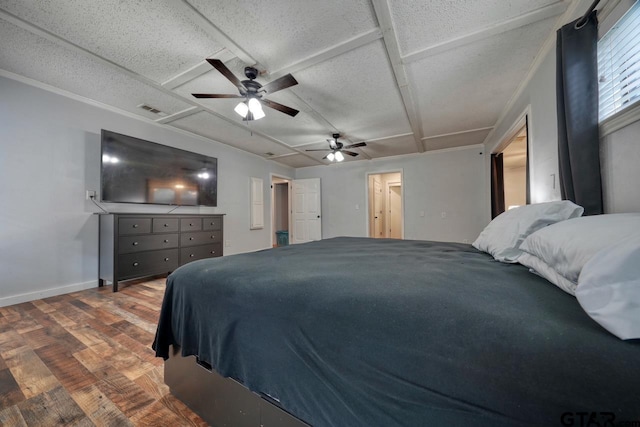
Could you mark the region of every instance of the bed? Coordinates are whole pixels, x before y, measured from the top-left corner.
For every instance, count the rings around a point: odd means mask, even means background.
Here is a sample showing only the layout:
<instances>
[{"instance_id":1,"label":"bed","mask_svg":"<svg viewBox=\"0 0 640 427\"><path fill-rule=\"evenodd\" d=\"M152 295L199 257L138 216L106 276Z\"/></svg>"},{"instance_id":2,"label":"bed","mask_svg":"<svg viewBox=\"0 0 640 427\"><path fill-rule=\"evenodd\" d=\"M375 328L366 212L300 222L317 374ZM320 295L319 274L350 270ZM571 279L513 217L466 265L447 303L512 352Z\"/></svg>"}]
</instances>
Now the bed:
<instances>
[{"instance_id":1,"label":"bed","mask_svg":"<svg viewBox=\"0 0 640 427\"><path fill-rule=\"evenodd\" d=\"M504 264L466 244L341 237L303 244L190 263L169 276L155 341L156 355L166 359L166 378L185 384L198 381L205 375L195 370L192 378L185 378L178 366L189 356L223 377L231 378L304 422L314 426L477 426L566 425L584 412L600 420L640 420L640 344L637 340L621 341L590 319L572 297L519 264ZM205 401L215 396L198 396ZM184 360L169 364L176 357Z\"/></svg>"}]
</instances>

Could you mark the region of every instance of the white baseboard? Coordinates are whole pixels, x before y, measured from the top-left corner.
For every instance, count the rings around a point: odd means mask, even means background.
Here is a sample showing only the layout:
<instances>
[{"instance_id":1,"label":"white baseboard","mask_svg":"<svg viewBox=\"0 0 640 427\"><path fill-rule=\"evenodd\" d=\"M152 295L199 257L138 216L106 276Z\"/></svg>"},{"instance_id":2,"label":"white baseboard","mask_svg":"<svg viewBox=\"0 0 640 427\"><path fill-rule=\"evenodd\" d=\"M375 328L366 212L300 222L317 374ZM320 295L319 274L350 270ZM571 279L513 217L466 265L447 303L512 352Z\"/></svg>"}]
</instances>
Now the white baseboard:
<instances>
[{"instance_id":1,"label":"white baseboard","mask_svg":"<svg viewBox=\"0 0 640 427\"><path fill-rule=\"evenodd\" d=\"M21 303L40 299L84 290L98 286L97 280L87 282L45 289L21 294L4 297L0 297L0 307L3 307Z\"/></svg>"}]
</instances>

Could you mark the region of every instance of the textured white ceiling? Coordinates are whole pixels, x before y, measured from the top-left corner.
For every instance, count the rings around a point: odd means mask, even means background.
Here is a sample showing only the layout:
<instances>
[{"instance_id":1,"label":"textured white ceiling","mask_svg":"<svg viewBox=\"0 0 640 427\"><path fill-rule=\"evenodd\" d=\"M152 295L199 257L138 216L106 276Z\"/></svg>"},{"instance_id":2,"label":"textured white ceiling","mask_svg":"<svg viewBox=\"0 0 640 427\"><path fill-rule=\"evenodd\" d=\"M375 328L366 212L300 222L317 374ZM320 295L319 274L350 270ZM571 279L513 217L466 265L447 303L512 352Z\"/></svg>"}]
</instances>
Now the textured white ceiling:
<instances>
[{"instance_id":1,"label":"textured white ceiling","mask_svg":"<svg viewBox=\"0 0 640 427\"><path fill-rule=\"evenodd\" d=\"M377 27L377 23L368 0L354 0L350 1L338 0L290 0L268 1L242 0L188 0L204 15L232 39L242 46L260 63L270 72L275 71L325 49Z\"/></svg>"},{"instance_id":2,"label":"textured white ceiling","mask_svg":"<svg viewBox=\"0 0 640 427\"><path fill-rule=\"evenodd\" d=\"M137 107L143 103L174 115L199 104L204 111L195 109L166 124L260 155L271 151L275 160L294 168L329 163L321 160L325 153L307 153L303 150L326 146L325 139L340 131L343 143L366 141L368 145L350 162L481 143L493 126L531 64L546 37L552 35L557 14L569 0L439 0L425 1L377 0L375 9L371 0L296 0L275 0L270 2L210 0L0 0L0 68L157 121L159 117ZM213 56L221 58L236 76L244 80L243 67L257 62L262 84L290 71L300 84L266 97L301 111L295 118L265 107L266 118L246 125L233 111L238 99L194 99L192 92L236 94L238 89L203 60ZM414 135L411 129L419 129L423 135ZM388 6L391 22L383 12ZM389 60L396 62L395 74ZM392 48L399 45L399 56ZM467 37L464 44L455 41Z\"/></svg>"},{"instance_id":3,"label":"textured white ceiling","mask_svg":"<svg viewBox=\"0 0 640 427\"><path fill-rule=\"evenodd\" d=\"M436 55L411 63L408 68L410 78L416 91L422 126L424 135L429 136L493 126L531 64L540 46L553 27L554 21L552 18L488 38Z\"/></svg>"},{"instance_id":4,"label":"textured white ceiling","mask_svg":"<svg viewBox=\"0 0 640 427\"><path fill-rule=\"evenodd\" d=\"M299 85L290 89L311 105L339 130L353 140L363 140L410 132L410 126L382 42L376 41L296 73Z\"/></svg>"},{"instance_id":5,"label":"textured white ceiling","mask_svg":"<svg viewBox=\"0 0 640 427\"><path fill-rule=\"evenodd\" d=\"M0 20L0 38L2 45L0 52L0 68L34 79L88 98L137 114L154 119L159 117L136 106L144 103L148 104L170 115L191 106L171 96L158 91L152 87L132 78L127 75L75 51L68 49L3 20Z\"/></svg>"},{"instance_id":6,"label":"textured white ceiling","mask_svg":"<svg viewBox=\"0 0 640 427\"><path fill-rule=\"evenodd\" d=\"M500 23L551 4L558 3L558 0L462 0L457 1L447 0L412 1L402 0L388 0L391 6L394 27L398 35L401 51L403 55L419 50L472 33L486 27Z\"/></svg>"},{"instance_id":7,"label":"textured white ceiling","mask_svg":"<svg viewBox=\"0 0 640 427\"><path fill-rule=\"evenodd\" d=\"M81 0L47 1L25 0L4 0L0 3L4 9L20 18L62 37L71 42L159 82L187 69L223 48L221 44L211 38L180 10L171 5L177 0L138 0L134 1L108 0L91 1Z\"/></svg>"}]
</instances>

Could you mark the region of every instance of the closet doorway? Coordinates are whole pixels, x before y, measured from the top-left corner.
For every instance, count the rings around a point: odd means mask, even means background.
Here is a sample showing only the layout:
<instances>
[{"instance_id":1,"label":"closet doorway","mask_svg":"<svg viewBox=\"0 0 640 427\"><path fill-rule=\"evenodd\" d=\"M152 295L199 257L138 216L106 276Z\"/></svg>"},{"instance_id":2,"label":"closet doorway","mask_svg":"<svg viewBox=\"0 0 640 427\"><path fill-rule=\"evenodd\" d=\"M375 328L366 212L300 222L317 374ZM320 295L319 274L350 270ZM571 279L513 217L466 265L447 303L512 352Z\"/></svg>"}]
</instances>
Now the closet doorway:
<instances>
[{"instance_id":1,"label":"closet doorway","mask_svg":"<svg viewBox=\"0 0 640 427\"><path fill-rule=\"evenodd\" d=\"M272 222L271 227L272 243L272 247L285 246L289 244L289 238L291 206L290 188L292 179L271 175L271 192Z\"/></svg>"},{"instance_id":2,"label":"closet doorway","mask_svg":"<svg viewBox=\"0 0 640 427\"><path fill-rule=\"evenodd\" d=\"M368 236L375 238L386 238L403 239L404 235L403 230L403 199L402 176L402 172L389 172L385 173L368 174L367 178L368 190Z\"/></svg>"}]
</instances>

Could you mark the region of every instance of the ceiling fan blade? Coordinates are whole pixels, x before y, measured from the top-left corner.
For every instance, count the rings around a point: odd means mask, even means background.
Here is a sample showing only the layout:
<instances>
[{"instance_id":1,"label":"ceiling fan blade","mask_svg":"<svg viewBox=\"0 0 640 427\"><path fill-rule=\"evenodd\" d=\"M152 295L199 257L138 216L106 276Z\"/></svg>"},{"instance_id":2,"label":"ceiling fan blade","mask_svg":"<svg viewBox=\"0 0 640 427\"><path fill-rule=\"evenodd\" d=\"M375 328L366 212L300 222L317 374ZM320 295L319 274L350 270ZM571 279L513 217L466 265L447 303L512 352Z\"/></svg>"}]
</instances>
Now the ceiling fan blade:
<instances>
[{"instance_id":1,"label":"ceiling fan blade","mask_svg":"<svg viewBox=\"0 0 640 427\"><path fill-rule=\"evenodd\" d=\"M217 59L213 59L207 58L206 60L224 76L235 86L239 88L244 88L244 86L241 82L226 66L221 60Z\"/></svg>"},{"instance_id":2,"label":"ceiling fan blade","mask_svg":"<svg viewBox=\"0 0 640 427\"><path fill-rule=\"evenodd\" d=\"M322 152L327 151L332 151L334 150L324 149L308 149L304 151L324 151Z\"/></svg>"},{"instance_id":3,"label":"ceiling fan blade","mask_svg":"<svg viewBox=\"0 0 640 427\"><path fill-rule=\"evenodd\" d=\"M195 97L196 98L244 98L246 97L240 95L226 94L209 94L195 93L191 95Z\"/></svg>"},{"instance_id":4,"label":"ceiling fan blade","mask_svg":"<svg viewBox=\"0 0 640 427\"><path fill-rule=\"evenodd\" d=\"M360 155L357 153L345 150L341 150L342 153L349 155L353 157Z\"/></svg>"},{"instance_id":5,"label":"ceiling fan blade","mask_svg":"<svg viewBox=\"0 0 640 427\"><path fill-rule=\"evenodd\" d=\"M363 147L367 145L366 142L359 142L361 143L357 143L345 146L342 148L352 148Z\"/></svg>"},{"instance_id":6,"label":"ceiling fan blade","mask_svg":"<svg viewBox=\"0 0 640 427\"><path fill-rule=\"evenodd\" d=\"M266 106L284 113L294 117L298 114L299 111L290 107L280 104L276 102L264 99L260 100Z\"/></svg>"},{"instance_id":7,"label":"ceiling fan blade","mask_svg":"<svg viewBox=\"0 0 640 427\"><path fill-rule=\"evenodd\" d=\"M288 75L283 76L264 85L261 89L270 94L275 92L298 84L297 80L290 74L286 74Z\"/></svg>"}]
</instances>

